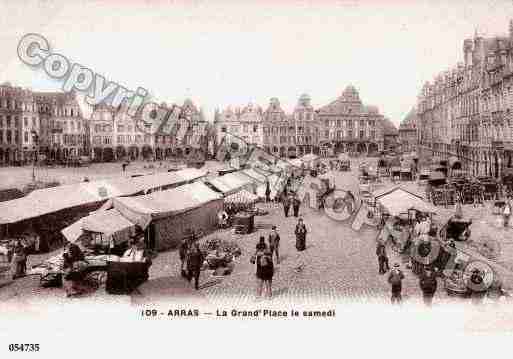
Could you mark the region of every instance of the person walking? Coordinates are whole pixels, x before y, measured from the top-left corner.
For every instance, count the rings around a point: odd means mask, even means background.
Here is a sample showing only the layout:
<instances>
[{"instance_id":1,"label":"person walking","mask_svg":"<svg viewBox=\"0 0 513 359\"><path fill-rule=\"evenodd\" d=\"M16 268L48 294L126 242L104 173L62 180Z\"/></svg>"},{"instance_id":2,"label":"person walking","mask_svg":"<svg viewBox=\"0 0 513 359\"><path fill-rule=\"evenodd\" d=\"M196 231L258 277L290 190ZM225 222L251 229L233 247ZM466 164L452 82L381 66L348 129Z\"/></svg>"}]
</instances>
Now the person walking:
<instances>
[{"instance_id":1,"label":"person walking","mask_svg":"<svg viewBox=\"0 0 513 359\"><path fill-rule=\"evenodd\" d=\"M194 278L194 285L196 290L200 289L199 288L199 279L204 259L198 244L199 243L195 242L191 244L188 253L187 259L188 277L189 282Z\"/></svg>"},{"instance_id":2,"label":"person walking","mask_svg":"<svg viewBox=\"0 0 513 359\"><path fill-rule=\"evenodd\" d=\"M257 244L257 248L255 253L251 258L251 263L255 265L256 271L255 275L257 283L256 288L256 297L259 298L262 296L262 293L264 285L264 276L262 268L262 263L261 259L263 256L265 251L262 247Z\"/></svg>"},{"instance_id":3,"label":"person walking","mask_svg":"<svg viewBox=\"0 0 513 359\"><path fill-rule=\"evenodd\" d=\"M279 252L280 244L280 237L278 233L275 225L274 224L268 238L271 255L271 260L273 257L275 253L276 255L276 263L279 264L280 262L280 256Z\"/></svg>"},{"instance_id":4,"label":"person walking","mask_svg":"<svg viewBox=\"0 0 513 359\"><path fill-rule=\"evenodd\" d=\"M268 247L265 241L265 237L260 235L259 240L256 245L256 251L262 251L262 252L268 249Z\"/></svg>"},{"instance_id":5,"label":"person walking","mask_svg":"<svg viewBox=\"0 0 513 359\"><path fill-rule=\"evenodd\" d=\"M304 267L304 261L302 253L306 248L306 237L307 231L306 227L303 222L302 218L299 218L298 222L295 229L296 240L297 258L297 263L295 269L296 272L301 272Z\"/></svg>"},{"instance_id":6,"label":"person walking","mask_svg":"<svg viewBox=\"0 0 513 359\"><path fill-rule=\"evenodd\" d=\"M179 246L179 256L181 264L181 276L184 278L188 278L187 269L187 255L189 248L189 241L187 237L183 238Z\"/></svg>"},{"instance_id":7,"label":"person walking","mask_svg":"<svg viewBox=\"0 0 513 359\"><path fill-rule=\"evenodd\" d=\"M266 203L267 203L271 202L271 198L270 197L271 193L270 184L268 180L266 182L266 186L265 193Z\"/></svg>"},{"instance_id":8,"label":"person walking","mask_svg":"<svg viewBox=\"0 0 513 359\"><path fill-rule=\"evenodd\" d=\"M284 213L285 217L288 217L290 206L290 201L288 195L284 194L282 198L283 207L284 209Z\"/></svg>"},{"instance_id":9,"label":"person walking","mask_svg":"<svg viewBox=\"0 0 513 359\"><path fill-rule=\"evenodd\" d=\"M432 301L437 289L436 268L434 272L430 268L426 268L424 274L419 281L419 285L423 295L423 300L426 306L432 306Z\"/></svg>"},{"instance_id":10,"label":"person walking","mask_svg":"<svg viewBox=\"0 0 513 359\"><path fill-rule=\"evenodd\" d=\"M297 195L297 194L293 196L292 201L294 217L296 217L296 219L299 215L299 211L300 203L301 203Z\"/></svg>"},{"instance_id":11,"label":"person walking","mask_svg":"<svg viewBox=\"0 0 513 359\"><path fill-rule=\"evenodd\" d=\"M376 249L376 253L378 260L379 270L379 274L383 275L384 274L389 270L389 264L387 255L386 251L386 247L384 243L382 241L378 241L377 247Z\"/></svg>"},{"instance_id":12,"label":"person walking","mask_svg":"<svg viewBox=\"0 0 513 359\"><path fill-rule=\"evenodd\" d=\"M390 272L388 278L388 282L391 286L391 304L401 304L402 300L402 281L404 278L404 273L400 270L400 266L398 263L394 263L394 267Z\"/></svg>"},{"instance_id":13,"label":"person walking","mask_svg":"<svg viewBox=\"0 0 513 359\"><path fill-rule=\"evenodd\" d=\"M263 294L269 298L273 297L272 296L272 281L274 273L274 266L272 258L272 254L270 250L265 250L263 255L259 257L260 261L260 274L263 284Z\"/></svg>"},{"instance_id":14,"label":"person walking","mask_svg":"<svg viewBox=\"0 0 513 359\"><path fill-rule=\"evenodd\" d=\"M302 218L299 218L298 222L295 229L296 241L296 248L298 251L302 251L306 249L306 238L307 230Z\"/></svg>"},{"instance_id":15,"label":"person walking","mask_svg":"<svg viewBox=\"0 0 513 359\"><path fill-rule=\"evenodd\" d=\"M506 199L506 203L504 207L503 214L504 224L504 228L506 228L509 226L509 222L511 215L511 210L512 212L510 201L509 203L509 198L507 201Z\"/></svg>"}]
</instances>

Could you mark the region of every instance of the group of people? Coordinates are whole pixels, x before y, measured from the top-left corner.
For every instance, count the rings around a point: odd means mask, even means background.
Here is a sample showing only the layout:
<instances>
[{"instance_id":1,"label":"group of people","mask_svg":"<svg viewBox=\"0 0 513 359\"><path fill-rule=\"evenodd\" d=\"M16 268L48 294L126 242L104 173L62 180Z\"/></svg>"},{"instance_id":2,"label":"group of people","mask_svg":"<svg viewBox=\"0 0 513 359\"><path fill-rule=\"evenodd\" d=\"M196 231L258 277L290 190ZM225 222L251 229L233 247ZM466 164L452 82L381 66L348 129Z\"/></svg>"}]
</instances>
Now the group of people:
<instances>
[{"instance_id":1,"label":"group of people","mask_svg":"<svg viewBox=\"0 0 513 359\"><path fill-rule=\"evenodd\" d=\"M284 212L285 217L289 217L289 213L291 206L293 209L293 213L294 217L299 217L299 210L301 202L297 194L290 193L286 194L284 193L282 196L282 201Z\"/></svg>"},{"instance_id":2,"label":"group of people","mask_svg":"<svg viewBox=\"0 0 513 359\"><path fill-rule=\"evenodd\" d=\"M192 232L191 236L183 239L179 247L179 255L181 263L181 276L186 279L190 282L194 279L194 286L197 291L199 288L199 280L201 272L202 267L205 259L203 254L197 241L196 235Z\"/></svg>"}]
</instances>

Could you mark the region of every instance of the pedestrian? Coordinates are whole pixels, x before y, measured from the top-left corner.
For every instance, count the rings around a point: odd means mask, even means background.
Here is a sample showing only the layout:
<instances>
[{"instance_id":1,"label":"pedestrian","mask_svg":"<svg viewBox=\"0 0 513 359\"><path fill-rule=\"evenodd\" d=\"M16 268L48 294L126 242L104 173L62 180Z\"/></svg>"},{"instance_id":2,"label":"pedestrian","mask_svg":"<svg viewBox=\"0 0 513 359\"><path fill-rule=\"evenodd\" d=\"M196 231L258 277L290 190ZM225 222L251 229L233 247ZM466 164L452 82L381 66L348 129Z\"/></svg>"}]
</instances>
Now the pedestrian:
<instances>
[{"instance_id":1,"label":"pedestrian","mask_svg":"<svg viewBox=\"0 0 513 359\"><path fill-rule=\"evenodd\" d=\"M301 203L296 193L292 199L292 201L294 217L298 217L299 215L299 211L300 203Z\"/></svg>"},{"instance_id":2,"label":"pedestrian","mask_svg":"<svg viewBox=\"0 0 513 359\"><path fill-rule=\"evenodd\" d=\"M11 266L12 276L12 280L25 276L27 257L26 249L19 239L17 239L14 246L13 251L13 257Z\"/></svg>"},{"instance_id":3,"label":"pedestrian","mask_svg":"<svg viewBox=\"0 0 513 359\"><path fill-rule=\"evenodd\" d=\"M260 247L257 247L256 253L252 256L251 261L251 263L255 265L256 271L255 275L256 277L257 282L256 291L256 297L259 298L262 296L262 293L264 285L264 278L265 276L262 269L262 260L261 260L264 255L265 250ZM268 263L263 263L266 264Z\"/></svg>"},{"instance_id":4,"label":"pedestrian","mask_svg":"<svg viewBox=\"0 0 513 359\"><path fill-rule=\"evenodd\" d=\"M280 262L280 256L279 252L280 244L280 237L278 233L275 225L273 225L272 228L271 232L268 237L269 245L271 253L271 260L273 257L275 253L276 255L276 263L279 264Z\"/></svg>"},{"instance_id":5,"label":"pedestrian","mask_svg":"<svg viewBox=\"0 0 513 359\"><path fill-rule=\"evenodd\" d=\"M184 278L188 278L187 269L187 255L189 248L189 241L187 237L182 239L179 246L179 256L181 264L181 276Z\"/></svg>"},{"instance_id":6,"label":"pedestrian","mask_svg":"<svg viewBox=\"0 0 513 359\"><path fill-rule=\"evenodd\" d=\"M504 228L507 228L509 225L509 221L511 214L511 206L508 199L504 207L503 214L504 224Z\"/></svg>"},{"instance_id":7,"label":"pedestrian","mask_svg":"<svg viewBox=\"0 0 513 359\"><path fill-rule=\"evenodd\" d=\"M269 298L273 297L272 296L272 281L274 273L274 266L272 258L272 254L270 250L266 250L260 258L260 264L261 270L260 268L261 277L263 281L263 294Z\"/></svg>"},{"instance_id":8,"label":"pedestrian","mask_svg":"<svg viewBox=\"0 0 513 359\"><path fill-rule=\"evenodd\" d=\"M298 251L302 251L306 249L306 238L307 230L302 218L299 218L298 222L295 229L296 241L296 248Z\"/></svg>"},{"instance_id":9,"label":"pedestrian","mask_svg":"<svg viewBox=\"0 0 513 359\"><path fill-rule=\"evenodd\" d=\"M290 202L289 198L285 193L282 198L283 207L284 209L284 213L285 217L288 217L288 215L290 207Z\"/></svg>"},{"instance_id":10,"label":"pedestrian","mask_svg":"<svg viewBox=\"0 0 513 359\"><path fill-rule=\"evenodd\" d=\"M376 254L378 258L379 272L379 274L383 275L384 274L389 270L389 264L387 255L386 251L386 247L384 243L382 241L378 241L377 247L376 250Z\"/></svg>"},{"instance_id":11,"label":"pedestrian","mask_svg":"<svg viewBox=\"0 0 513 359\"><path fill-rule=\"evenodd\" d=\"M400 266L398 263L394 263L394 267L390 272L388 278L388 282L391 286L391 304L401 304L402 300L402 281L404 278L404 273L400 270Z\"/></svg>"},{"instance_id":12,"label":"pedestrian","mask_svg":"<svg viewBox=\"0 0 513 359\"><path fill-rule=\"evenodd\" d=\"M265 241L265 237L264 236L260 236L259 238L259 242L256 245L256 251L264 251L268 249L268 247Z\"/></svg>"},{"instance_id":13,"label":"pedestrian","mask_svg":"<svg viewBox=\"0 0 513 359\"><path fill-rule=\"evenodd\" d=\"M433 298L436 292L437 288L436 267L434 271L426 267L424 274L419 281L420 288L422 292L423 296L423 300L426 306L431 306Z\"/></svg>"},{"instance_id":14,"label":"pedestrian","mask_svg":"<svg viewBox=\"0 0 513 359\"><path fill-rule=\"evenodd\" d=\"M198 243L194 241L190 246L187 257L188 280L190 281L194 278L195 282L194 285L196 290L200 289L199 288L199 279L202 267L204 260L203 254L202 254Z\"/></svg>"},{"instance_id":15,"label":"pedestrian","mask_svg":"<svg viewBox=\"0 0 513 359\"><path fill-rule=\"evenodd\" d=\"M270 184L268 180L266 182L266 188L265 192L266 202L267 203L271 202L271 198L270 197L271 193Z\"/></svg>"}]
</instances>

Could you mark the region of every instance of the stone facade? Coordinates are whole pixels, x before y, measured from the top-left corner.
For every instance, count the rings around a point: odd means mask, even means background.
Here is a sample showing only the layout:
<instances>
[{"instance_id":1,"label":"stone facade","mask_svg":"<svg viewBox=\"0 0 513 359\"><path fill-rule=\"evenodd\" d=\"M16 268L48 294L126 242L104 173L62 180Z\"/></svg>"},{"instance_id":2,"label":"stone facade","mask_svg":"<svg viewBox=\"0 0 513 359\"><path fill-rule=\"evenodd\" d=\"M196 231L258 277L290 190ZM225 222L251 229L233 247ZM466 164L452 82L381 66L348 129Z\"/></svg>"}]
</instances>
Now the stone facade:
<instances>
[{"instance_id":1,"label":"stone facade","mask_svg":"<svg viewBox=\"0 0 513 359\"><path fill-rule=\"evenodd\" d=\"M349 85L341 96L333 102L316 110L312 107L310 97L306 94L301 95L296 106L291 114L287 114L281 107L279 99L272 97L265 111L258 107L251 105L241 110L232 111L230 107L221 112L217 110L214 122L216 133L217 145L243 139L247 143L256 145L277 156L293 158L312 153L327 156L340 152L351 152L369 153L383 150L385 141L384 136L385 120L376 107L363 105L355 88ZM390 136L395 140L397 136L396 132Z\"/></svg>"},{"instance_id":2,"label":"stone facade","mask_svg":"<svg viewBox=\"0 0 513 359\"><path fill-rule=\"evenodd\" d=\"M400 125L398 130L399 136L400 148L402 152L412 152L417 150L418 135L417 132L417 121L418 121L416 109L412 109L402 121Z\"/></svg>"},{"instance_id":3,"label":"stone facade","mask_svg":"<svg viewBox=\"0 0 513 359\"><path fill-rule=\"evenodd\" d=\"M74 93L44 92L36 92L19 87L15 87L8 83L3 83L0 87L0 164L28 163L34 160L36 154L44 155L49 159L65 161L83 155L87 153L87 123L84 119Z\"/></svg>"},{"instance_id":4,"label":"stone facade","mask_svg":"<svg viewBox=\"0 0 513 359\"><path fill-rule=\"evenodd\" d=\"M169 121L162 132L152 131L151 127L147 127L148 131L144 130L137 125L139 119L140 113L133 118L128 115L126 106L115 108L103 104L94 107L90 120L91 155L94 160L99 161L129 160L143 159L162 160L173 156L180 158L194 155L205 158L209 151L209 141L212 141L210 126L204 117L202 111L197 109L191 100L186 100L182 106L168 106L164 103L160 105L170 113Z\"/></svg>"},{"instance_id":5,"label":"stone facade","mask_svg":"<svg viewBox=\"0 0 513 359\"><path fill-rule=\"evenodd\" d=\"M464 39L463 44L464 63L460 63L455 67L436 76L433 82L424 85L418 98L418 114L419 148L424 153L443 157L455 155L461 159L465 168L473 175L483 175L500 177L505 167L512 167L513 93L513 21L511 20L508 35L504 36L485 37L475 34L473 39Z\"/></svg>"}]
</instances>

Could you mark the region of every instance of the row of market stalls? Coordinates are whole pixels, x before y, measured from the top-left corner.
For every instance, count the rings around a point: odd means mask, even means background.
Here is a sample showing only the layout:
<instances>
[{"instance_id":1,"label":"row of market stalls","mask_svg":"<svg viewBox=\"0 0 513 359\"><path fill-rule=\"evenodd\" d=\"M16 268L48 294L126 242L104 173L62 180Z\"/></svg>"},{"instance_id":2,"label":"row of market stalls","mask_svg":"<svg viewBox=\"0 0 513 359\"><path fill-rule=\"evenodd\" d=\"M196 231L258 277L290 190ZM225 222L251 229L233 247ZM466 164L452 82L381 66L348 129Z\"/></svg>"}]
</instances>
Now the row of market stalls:
<instances>
[{"instance_id":1,"label":"row of market stalls","mask_svg":"<svg viewBox=\"0 0 513 359\"><path fill-rule=\"evenodd\" d=\"M180 171L160 173L132 178L128 177L122 177L91 182L86 182L37 190L24 197L17 199L0 203L0 239L5 242L14 237L19 238L24 237L30 246L31 238L38 237L50 247L55 242L61 242L62 238L59 234L61 230L79 219L100 208L107 200L118 197L141 195L157 191L161 191L177 187L203 179L207 173L193 168L188 168Z\"/></svg>"}]
</instances>

